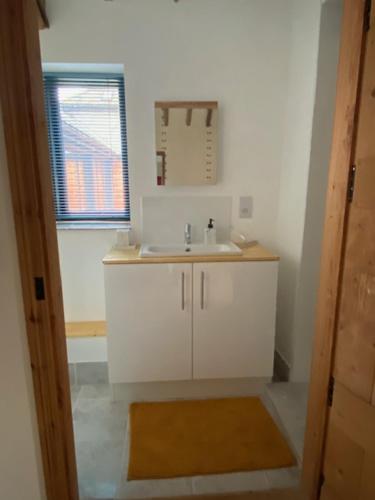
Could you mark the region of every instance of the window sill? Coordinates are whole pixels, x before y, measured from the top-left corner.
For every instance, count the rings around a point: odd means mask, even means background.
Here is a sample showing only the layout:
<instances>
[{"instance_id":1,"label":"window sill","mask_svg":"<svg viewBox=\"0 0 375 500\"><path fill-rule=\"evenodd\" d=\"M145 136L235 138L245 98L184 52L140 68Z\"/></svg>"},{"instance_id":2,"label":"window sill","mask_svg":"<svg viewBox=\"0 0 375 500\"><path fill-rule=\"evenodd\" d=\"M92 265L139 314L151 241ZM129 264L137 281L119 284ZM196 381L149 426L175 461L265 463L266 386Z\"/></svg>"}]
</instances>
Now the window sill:
<instances>
[{"instance_id":1,"label":"window sill","mask_svg":"<svg viewBox=\"0 0 375 500\"><path fill-rule=\"evenodd\" d=\"M85 222L77 221L75 222L56 222L57 230L109 230L124 229L131 230L131 222L102 222L98 221L92 222Z\"/></svg>"}]
</instances>

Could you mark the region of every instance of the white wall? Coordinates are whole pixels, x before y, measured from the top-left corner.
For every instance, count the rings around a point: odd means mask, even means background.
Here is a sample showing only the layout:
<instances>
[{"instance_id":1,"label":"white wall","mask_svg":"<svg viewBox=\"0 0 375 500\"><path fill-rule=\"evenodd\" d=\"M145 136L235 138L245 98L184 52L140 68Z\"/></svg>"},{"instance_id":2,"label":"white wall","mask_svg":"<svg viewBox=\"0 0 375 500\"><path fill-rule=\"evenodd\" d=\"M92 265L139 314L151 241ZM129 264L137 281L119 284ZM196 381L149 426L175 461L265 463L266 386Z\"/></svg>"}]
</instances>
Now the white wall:
<instances>
[{"instance_id":1,"label":"white wall","mask_svg":"<svg viewBox=\"0 0 375 500\"><path fill-rule=\"evenodd\" d=\"M295 298L302 247L311 137L318 43L320 0L291 0L292 8L291 17L292 21L291 32L292 40L288 91L286 95L287 109L284 125L285 134L283 153L281 160L281 176L278 211L277 230L277 250L281 257L279 274L277 328L276 347L288 362L292 364L293 344L293 330Z\"/></svg>"},{"instance_id":2,"label":"white wall","mask_svg":"<svg viewBox=\"0 0 375 500\"><path fill-rule=\"evenodd\" d=\"M293 357L292 379L298 381L305 381L309 379L315 319L315 311L319 281L319 273L326 195L334 113L340 33L341 29L342 2L336 0L323 4L321 19L317 78L308 183L303 241L298 287L296 293L296 300L294 326L295 333Z\"/></svg>"},{"instance_id":3,"label":"white wall","mask_svg":"<svg viewBox=\"0 0 375 500\"><path fill-rule=\"evenodd\" d=\"M105 319L104 288L104 277L102 259L115 242L115 231L111 230L60 230L58 234L58 239L65 317L65 321L93 321Z\"/></svg>"},{"instance_id":4,"label":"white wall","mask_svg":"<svg viewBox=\"0 0 375 500\"><path fill-rule=\"evenodd\" d=\"M272 245L275 236L280 164L282 149L285 100L290 49L290 23L289 0L192 0L176 3L171 0L117 0L111 3L100 0L49 0L47 6L52 28L41 32L42 60L51 63L108 63L123 64L125 69L132 223L138 239L140 235L140 196L145 195L233 195L233 224L240 230L268 245ZM159 187L155 186L154 100L219 100L219 160L217 185L201 187ZM67 320L102 319L104 311L100 260L115 238L114 232L60 231L59 240L66 316ZM238 219L239 195L251 195L254 199L253 219Z\"/></svg>"},{"instance_id":5,"label":"white wall","mask_svg":"<svg viewBox=\"0 0 375 500\"><path fill-rule=\"evenodd\" d=\"M340 20L340 3L324 5L320 18L320 0L292 0L293 36L288 104L285 127L286 132L280 186L277 250L281 256L278 293L278 304L276 348L290 366L292 380L307 381L309 375L316 292L317 288L321 240L334 104Z\"/></svg>"},{"instance_id":6,"label":"white wall","mask_svg":"<svg viewBox=\"0 0 375 500\"><path fill-rule=\"evenodd\" d=\"M5 500L41 500L45 498L39 442L37 431L30 363L27 346L19 270L8 175L6 160L1 110L0 111L0 277L0 307L1 329L0 368L0 498Z\"/></svg>"}]
</instances>

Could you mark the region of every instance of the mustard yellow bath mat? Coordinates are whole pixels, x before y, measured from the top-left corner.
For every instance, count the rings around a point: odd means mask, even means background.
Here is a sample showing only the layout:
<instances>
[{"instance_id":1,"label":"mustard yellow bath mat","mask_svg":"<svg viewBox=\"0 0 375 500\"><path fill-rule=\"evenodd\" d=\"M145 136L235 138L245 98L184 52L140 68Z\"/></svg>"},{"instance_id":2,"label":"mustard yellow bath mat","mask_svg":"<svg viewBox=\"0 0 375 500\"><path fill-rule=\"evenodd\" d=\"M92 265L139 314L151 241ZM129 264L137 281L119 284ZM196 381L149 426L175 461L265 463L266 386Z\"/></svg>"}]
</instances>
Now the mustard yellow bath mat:
<instances>
[{"instance_id":1,"label":"mustard yellow bath mat","mask_svg":"<svg viewBox=\"0 0 375 500\"><path fill-rule=\"evenodd\" d=\"M287 467L295 464L295 459L287 443L259 398L254 397L202 400L143 403L133 403L130 408L130 449L128 479L168 478Z\"/></svg>"}]
</instances>

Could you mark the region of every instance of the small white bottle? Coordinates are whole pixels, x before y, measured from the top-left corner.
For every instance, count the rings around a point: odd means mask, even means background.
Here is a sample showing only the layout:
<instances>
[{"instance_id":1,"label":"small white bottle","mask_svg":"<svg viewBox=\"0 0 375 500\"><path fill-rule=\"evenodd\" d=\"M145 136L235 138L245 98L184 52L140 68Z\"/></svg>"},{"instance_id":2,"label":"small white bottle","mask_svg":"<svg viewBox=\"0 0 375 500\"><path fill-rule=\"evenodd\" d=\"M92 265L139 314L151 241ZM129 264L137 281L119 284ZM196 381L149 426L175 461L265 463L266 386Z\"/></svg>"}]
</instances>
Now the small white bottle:
<instances>
[{"instance_id":1,"label":"small white bottle","mask_svg":"<svg viewBox=\"0 0 375 500\"><path fill-rule=\"evenodd\" d=\"M210 218L209 223L207 227L204 231L204 244L207 245L212 245L216 244L216 230L214 227L214 219Z\"/></svg>"}]
</instances>

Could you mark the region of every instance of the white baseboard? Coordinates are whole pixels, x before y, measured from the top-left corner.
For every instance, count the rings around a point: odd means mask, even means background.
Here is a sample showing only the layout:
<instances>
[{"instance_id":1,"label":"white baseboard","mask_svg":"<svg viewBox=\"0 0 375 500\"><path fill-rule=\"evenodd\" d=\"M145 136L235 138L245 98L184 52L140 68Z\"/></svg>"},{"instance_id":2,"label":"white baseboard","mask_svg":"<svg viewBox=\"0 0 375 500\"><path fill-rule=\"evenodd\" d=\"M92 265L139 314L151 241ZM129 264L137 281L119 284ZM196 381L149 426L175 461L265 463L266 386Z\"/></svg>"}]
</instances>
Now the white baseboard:
<instances>
[{"instance_id":1,"label":"white baseboard","mask_svg":"<svg viewBox=\"0 0 375 500\"><path fill-rule=\"evenodd\" d=\"M114 400L124 400L129 404L136 401L156 401L186 399L202 399L207 398L230 397L255 396L263 393L266 385L270 382L270 378L265 377L261 378L220 379L216 380L196 380L165 382L136 383L126 384L117 383L112 385L112 395Z\"/></svg>"},{"instance_id":2,"label":"white baseboard","mask_svg":"<svg viewBox=\"0 0 375 500\"><path fill-rule=\"evenodd\" d=\"M275 380L280 381L289 381L291 368L290 365L283 355L277 350L275 350L274 367Z\"/></svg>"}]
</instances>

